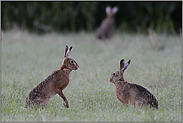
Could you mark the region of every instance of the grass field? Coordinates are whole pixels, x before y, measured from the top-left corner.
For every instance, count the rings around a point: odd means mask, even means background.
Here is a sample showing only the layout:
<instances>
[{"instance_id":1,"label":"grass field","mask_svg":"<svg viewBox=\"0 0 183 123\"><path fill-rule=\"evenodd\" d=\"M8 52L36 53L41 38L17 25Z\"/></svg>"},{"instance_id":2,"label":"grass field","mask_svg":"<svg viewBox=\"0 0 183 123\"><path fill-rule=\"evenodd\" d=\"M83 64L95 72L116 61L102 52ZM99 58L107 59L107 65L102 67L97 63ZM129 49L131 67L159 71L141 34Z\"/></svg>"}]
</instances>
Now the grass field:
<instances>
[{"instance_id":1,"label":"grass field","mask_svg":"<svg viewBox=\"0 0 183 123\"><path fill-rule=\"evenodd\" d=\"M2 51L1 104L1 121L132 121L130 122L137 121L147 122L164 121L182 121L182 103L181 96L182 92L181 59L181 41L180 36L162 34L157 36L160 44L164 46L164 50L154 50L151 45L149 36L141 34L129 34L123 33L114 35L111 41L103 42L97 42L94 33L86 33L82 32L78 34L60 34L54 33L43 35L30 34L26 32L16 31L11 31L7 32L3 32ZM70 75L70 83L63 91L69 102L70 107L68 109L63 106L62 100L58 95L54 96L50 102L49 106L42 109L25 109L25 99L28 95L30 91L55 70L60 68L63 60L65 45L71 46L72 44L73 48L70 57L76 60L79 66L78 71L72 71ZM131 63L129 67L125 72L124 76L126 81L132 82L140 85L148 89L157 98L159 105L159 109L155 110L148 108L133 107L132 105L124 106L115 98L115 86L108 81L109 76L114 72L118 70L119 62L123 57L126 61L131 59Z\"/></svg>"}]
</instances>

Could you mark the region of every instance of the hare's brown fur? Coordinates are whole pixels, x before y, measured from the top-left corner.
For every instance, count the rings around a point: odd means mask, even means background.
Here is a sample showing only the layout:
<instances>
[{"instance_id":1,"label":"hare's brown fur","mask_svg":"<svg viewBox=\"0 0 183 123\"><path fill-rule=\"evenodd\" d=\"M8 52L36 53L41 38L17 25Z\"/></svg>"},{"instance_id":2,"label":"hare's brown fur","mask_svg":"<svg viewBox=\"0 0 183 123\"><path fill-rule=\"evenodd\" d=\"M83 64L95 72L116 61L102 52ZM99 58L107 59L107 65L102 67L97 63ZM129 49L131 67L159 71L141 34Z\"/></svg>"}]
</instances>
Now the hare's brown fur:
<instances>
[{"instance_id":1,"label":"hare's brown fur","mask_svg":"<svg viewBox=\"0 0 183 123\"><path fill-rule=\"evenodd\" d=\"M139 106L149 105L149 106L154 108L158 108L158 102L153 94L145 88L137 84L131 83L128 82L124 80L123 73L130 63L130 59L125 65L120 65L120 70L114 73L110 76L109 81L115 84L115 95L116 97L121 103L126 104L130 103L131 104ZM124 62L124 60L122 61L121 59L120 63Z\"/></svg>"},{"instance_id":2,"label":"hare's brown fur","mask_svg":"<svg viewBox=\"0 0 183 123\"><path fill-rule=\"evenodd\" d=\"M100 26L97 31L96 37L98 38L96 39L102 40L110 38L113 34L114 30L115 23L114 14L116 14L118 10L117 6L116 8L115 6L112 10L110 6L108 6L107 8L106 6L106 12L107 16L102 22ZM108 8L109 11L107 11Z\"/></svg>"},{"instance_id":3,"label":"hare's brown fur","mask_svg":"<svg viewBox=\"0 0 183 123\"><path fill-rule=\"evenodd\" d=\"M68 102L62 91L69 83L69 75L72 70L77 70L79 66L78 65L73 59L67 57L69 56L70 50L69 52L66 50L65 57L63 61L63 63L60 69L56 70L49 76L43 81L39 84L31 91L26 99L26 107L29 106L34 105L35 107L39 107L39 106L43 107L48 105L50 100L55 94L59 94L59 95L63 100L63 102L64 106L68 108L69 106ZM69 49L71 50L72 48ZM69 48L65 48L67 49ZM68 52L68 54L66 53Z\"/></svg>"},{"instance_id":4,"label":"hare's brown fur","mask_svg":"<svg viewBox=\"0 0 183 123\"><path fill-rule=\"evenodd\" d=\"M131 83L124 81L116 81L115 84L115 93L116 97L121 103L128 104L130 102L131 104L141 106L146 105L150 105L150 107L153 107L158 108L158 103L154 95L149 92L148 90L141 86L133 83Z\"/></svg>"}]
</instances>

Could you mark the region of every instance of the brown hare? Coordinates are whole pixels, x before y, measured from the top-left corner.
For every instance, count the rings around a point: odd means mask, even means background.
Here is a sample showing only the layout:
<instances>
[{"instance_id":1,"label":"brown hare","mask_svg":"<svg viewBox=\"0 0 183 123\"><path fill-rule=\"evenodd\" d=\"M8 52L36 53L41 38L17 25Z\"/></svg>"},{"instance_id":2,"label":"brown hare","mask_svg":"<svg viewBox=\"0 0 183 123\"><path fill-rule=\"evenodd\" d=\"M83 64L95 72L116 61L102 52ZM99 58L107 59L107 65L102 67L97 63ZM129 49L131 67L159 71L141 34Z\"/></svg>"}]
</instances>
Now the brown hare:
<instances>
[{"instance_id":1,"label":"brown hare","mask_svg":"<svg viewBox=\"0 0 183 123\"><path fill-rule=\"evenodd\" d=\"M61 65L60 69L53 71L54 72L39 84L31 91L26 99L26 104L25 108L27 108L27 106L32 107L32 105L36 107L41 107L48 106L50 100L55 94L59 94L63 101L63 105L67 108L69 108L69 105L67 100L62 91L69 83L69 75L72 70L77 70L79 67L76 61L68 57L71 51L72 47L72 45L68 50L68 46L66 45L65 53L62 65Z\"/></svg>"},{"instance_id":2,"label":"brown hare","mask_svg":"<svg viewBox=\"0 0 183 123\"><path fill-rule=\"evenodd\" d=\"M110 38L113 34L115 21L114 16L118 11L118 7L113 7L112 10L110 6L107 6L106 8L106 12L107 16L102 22L98 30L97 29L97 33L96 35L97 39L102 40Z\"/></svg>"},{"instance_id":3,"label":"brown hare","mask_svg":"<svg viewBox=\"0 0 183 123\"><path fill-rule=\"evenodd\" d=\"M115 84L115 93L116 97L122 104L126 104L131 103L129 104L140 106L149 105L151 107L158 109L158 102L153 94L143 87L139 85L125 81L123 75L124 71L128 68L129 65L131 60L125 63L123 58L120 62L120 67L119 71L112 73L109 79L110 82Z\"/></svg>"}]
</instances>

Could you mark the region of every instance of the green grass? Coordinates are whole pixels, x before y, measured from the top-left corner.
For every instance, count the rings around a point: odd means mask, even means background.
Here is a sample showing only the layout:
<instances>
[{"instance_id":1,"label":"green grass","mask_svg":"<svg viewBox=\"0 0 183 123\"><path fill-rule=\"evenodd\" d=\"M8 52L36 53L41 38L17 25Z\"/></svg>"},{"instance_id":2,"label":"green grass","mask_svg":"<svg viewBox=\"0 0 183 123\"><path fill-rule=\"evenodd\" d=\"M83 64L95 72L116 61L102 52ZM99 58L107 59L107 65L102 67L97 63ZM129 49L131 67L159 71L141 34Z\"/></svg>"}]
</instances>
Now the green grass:
<instances>
[{"instance_id":1,"label":"green grass","mask_svg":"<svg viewBox=\"0 0 183 123\"><path fill-rule=\"evenodd\" d=\"M179 36L162 34L157 36L160 43L166 47L162 50L158 51L153 49L151 45L149 36L140 34L128 34L124 33L115 35L110 41L104 42L97 42L94 33L90 33L90 34L82 32L78 34L61 34L53 33L39 36L35 34L30 34L26 32L16 31L11 31L7 32L3 32L2 51L2 75L1 110L1 121L145 121L143 122L152 121L181 121L182 108L181 95L181 90L182 86L181 81L181 40ZM63 106L61 98L57 95L51 100L49 106L42 109L24 109L25 103L25 99L28 95L30 91L55 70L60 68L63 60L65 45L71 46L72 44L73 48L70 57L75 59L80 67L77 71L72 71L70 75L70 83L63 91L69 102L70 107L68 109ZM124 76L126 81L132 82L143 86L153 93L157 99L159 104L159 110L154 110L146 107L142 108L135 107L131 105L127 106L123 106L115 97L115 86L107 80L113 71L117 71L119 66L119 62L123 57L126 61L132 59L130 66L125 72Z\"/></svg>"}]
</instances>

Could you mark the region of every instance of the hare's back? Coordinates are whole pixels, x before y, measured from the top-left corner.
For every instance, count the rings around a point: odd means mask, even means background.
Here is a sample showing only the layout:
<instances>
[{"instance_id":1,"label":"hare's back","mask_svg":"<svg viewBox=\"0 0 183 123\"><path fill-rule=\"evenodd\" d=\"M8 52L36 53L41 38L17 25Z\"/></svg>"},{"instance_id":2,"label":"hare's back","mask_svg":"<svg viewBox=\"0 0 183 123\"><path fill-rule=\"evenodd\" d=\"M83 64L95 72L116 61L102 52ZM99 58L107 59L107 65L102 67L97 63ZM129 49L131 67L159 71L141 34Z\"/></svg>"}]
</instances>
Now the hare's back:
<instances>
[{"instance_id":1,"label":"hare's back","mask_svg":"<svg viewBox=\"0 0 183 123\"><path fill-rule=\"evenodd\" d=\"M131 88L135 93L137 97L143 97L148 96L146 97L152 96L151 92L149 91L145 88L140 85L136 84L130 83Z\"/></svg>"},{"instance_id":2,"label":"hare's back","mask_svg":"<svg viewBox=\"0 0 183 123\"><path fill-rule=\"evenodd\" d=\"M62 71L58 70L55 71L44 80L40 83L34 88L32 90L29 94L29 99L33 100L34 99L42 97L42 98L47 97L49 93L55 93L54 90L55 82L59 80L61 79L59 79L62 74Z\"/></svg>"},{"instance_id":3,"label":"hare's back","mask_svg":"<svg viewBox=\"0 0 183 123\"><path fill-rule=\"evenodd\" d=\"M135 90L135 98L139 101L144 103L145 104L149 104L153 107L157 107L156 108L158 107L158 102L153 94L145 88L139 85L135 84L131 84L134 89L132 90Z\"/></svg>"}]
</instances>

